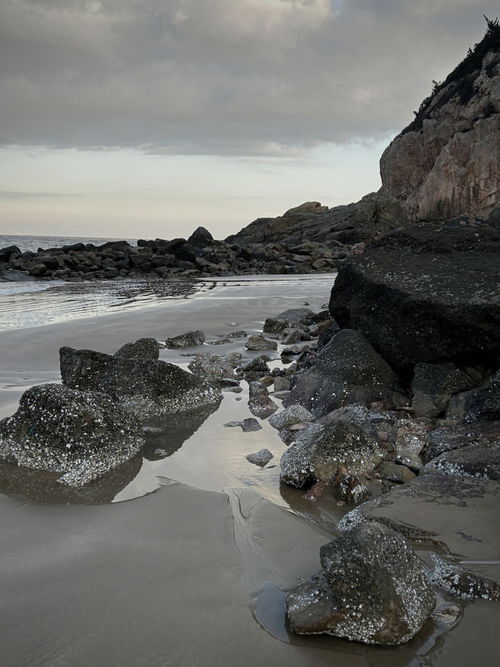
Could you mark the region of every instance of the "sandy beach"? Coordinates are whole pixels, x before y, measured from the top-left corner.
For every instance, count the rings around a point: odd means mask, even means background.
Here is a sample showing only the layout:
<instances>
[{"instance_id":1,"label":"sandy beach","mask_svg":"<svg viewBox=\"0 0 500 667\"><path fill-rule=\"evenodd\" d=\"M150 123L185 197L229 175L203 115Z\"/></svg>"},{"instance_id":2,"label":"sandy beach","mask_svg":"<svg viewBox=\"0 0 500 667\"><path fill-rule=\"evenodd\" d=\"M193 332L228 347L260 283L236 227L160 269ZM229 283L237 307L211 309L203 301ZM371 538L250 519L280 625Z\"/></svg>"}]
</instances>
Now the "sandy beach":
<instances>
[{"instance_id":1,"label":"sandy beach","mask_svg":"<svg viewBox=\"0 0 500 667\"><path fill-rule=\"evenodd\" d=\"M275 665L469 665L481 654L481 665L495 664L494 647L488 640L498 620L498 610L482 600L468 607L456 607L462 622L443 635L454 619L443 618L441 625L429 622L414 640L399 649L367 647L328 637L300 639L289 634L285 628L284 591L319 569L318 548L330 539L343 510L331 502L307 502L299 490L279 487L279 457L285 446L266 422L261 431L248 434L222 424L248 416L245 390L240 394L225 393L221 406L205 418L179 428L177 438L160 446L172 448L169 457L139 456L80 495L53 494L55 485L49 474L25 473L5 464L0 467L2 610L2 664L11 667L22 665L219 665L224 664ZM266 277L220 280L214 288L189 298L153 304L137 309L41 326L2 332L0 368L0 416L14 413L21 393L30 385L59 380L58 351L62 345L112 352L125 343L146 335L161 339L193 329L202 329L209 340L235 328L252 332L261 329L264 318L307 302L316 311L327 301L333 276ZM266 446L275 454L274 465L262 470L245 461L245 454ZM183 364L189 361L177 351L162 349L161 358ZM236 343L205 348L215 354L241 349Z\"/></svg>"}]
</instances>

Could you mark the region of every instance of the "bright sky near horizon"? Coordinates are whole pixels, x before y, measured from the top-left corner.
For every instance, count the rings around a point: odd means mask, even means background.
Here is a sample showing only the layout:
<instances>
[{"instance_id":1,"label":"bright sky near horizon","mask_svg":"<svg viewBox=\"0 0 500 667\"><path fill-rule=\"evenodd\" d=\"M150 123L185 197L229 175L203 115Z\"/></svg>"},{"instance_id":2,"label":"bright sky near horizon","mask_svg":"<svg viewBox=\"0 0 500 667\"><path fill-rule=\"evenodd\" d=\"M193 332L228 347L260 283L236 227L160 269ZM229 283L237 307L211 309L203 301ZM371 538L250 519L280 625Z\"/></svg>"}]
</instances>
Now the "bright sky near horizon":
<instances>
[{"instance_id":1,"label":"bright sky near horizon","mask_svg":"<svg viewBox=\"0 0 500 667\"><path fill-rule=\"evenodd\" d=\"M0 172L0 233L13 234L168 238L188 234L200 223L221 239L258 217L274 216L306 200L317 200L331 206L356 200L379 187L378 158L386 145L413 117L412 111L430 91L433 79L441 80L485 33L484 14L494 18L497 2L475 0L195 0L4 0L0 5Z\"/></svg>"}]
</instances>

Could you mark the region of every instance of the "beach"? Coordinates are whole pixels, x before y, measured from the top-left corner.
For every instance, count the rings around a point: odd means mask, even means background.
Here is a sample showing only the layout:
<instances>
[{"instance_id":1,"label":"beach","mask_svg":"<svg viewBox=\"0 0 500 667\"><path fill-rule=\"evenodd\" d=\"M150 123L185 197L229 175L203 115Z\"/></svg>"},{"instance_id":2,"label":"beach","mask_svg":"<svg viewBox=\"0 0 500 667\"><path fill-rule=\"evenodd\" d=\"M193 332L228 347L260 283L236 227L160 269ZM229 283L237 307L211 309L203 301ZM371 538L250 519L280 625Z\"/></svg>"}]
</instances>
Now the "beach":
<instances>
[{"instance_id":1,"label":"beach","mask_svg":"<svg viewBox=\"0 0 500 667\"><path fill-rule=\"evenodd\" d=\"M466 665L481 651L483 664L494 664L494 647L486 643L499 612L482 600L471 606L456 605L455 616L428 623L414 640L399 648L368 647L329 637L298 638L285 629L284 592L319 569L318 548L329 540L346 509L324 499L311 504L300 490L279 485L279 457L286 447L265 421L261 431L248 434L222 424L248 416L245 388L241 394L225 393L221 405L204 419L194 418L157 446L172 449L169 456L140 456L95 483L83 493L51 493L56 486L49 472L25 474L13 466L1 465L2 578L5 583L2 598L3 665L145 665L149 664L218 665L238 660L244 664L313 665ZM184 298L149 303L135 309L2 332L0 416L13 414L22 391L34 384L59 381L58 350L63 345L112 352L125 343L147 335L161 339L200 327L206 334L208 342L231 330L259 331L266 316L306 304L318 311L327 299L334 276L255 277L215 280L214 287ZM246 462L245 454L265 446L276 456L266 469ZM161 350L161 358L186 366L189 359L176 350ZM218 355L242 348L241 341L205 348Z\"/></svg>"}]
</instances>

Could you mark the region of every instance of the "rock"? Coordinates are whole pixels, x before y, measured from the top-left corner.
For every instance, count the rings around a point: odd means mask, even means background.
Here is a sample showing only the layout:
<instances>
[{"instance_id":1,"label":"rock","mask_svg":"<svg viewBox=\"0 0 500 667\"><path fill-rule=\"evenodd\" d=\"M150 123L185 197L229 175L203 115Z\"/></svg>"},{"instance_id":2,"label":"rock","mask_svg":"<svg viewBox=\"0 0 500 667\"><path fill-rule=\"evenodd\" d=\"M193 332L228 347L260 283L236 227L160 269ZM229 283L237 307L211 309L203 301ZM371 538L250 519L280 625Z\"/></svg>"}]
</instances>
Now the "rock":
<instances>
[{"instance_id":1,"label":"rock","mask_svg":"<svg viewBox=\"0 0 500 667\"><path fill-rule=\"evenodd\" d=\"M429 576L432 583L450 594L463 599L470 600L478 598L500 601L500 585L496 582L492 580L478 575L456 566L446 561L441 557L436 554L431 554L434 568Z\"/></svg>"},{"instance_id":2,"label":"rock","mask_svg":"<svg viewBox=\"0 0 500 667\"><path fill-rule=\"evenodd\" d=\"M196 247L203 247L211 244L214 240L211 234L205 227L199 226L191 235L187 240L187 244Z\"/></svg>"},{"instance_id":3,"label":"rock","mask_svg":"<svg viewBox=\"0 0 500 667\"><path fill-rule=\"evenodd\" d=\"M283 330L283 341L282 341L284 345L293 345L302 341L303 339L303 334L299 328L288 328Z\"/></svg>"},{"instance_id":4,"label":"rock","mask_svg":"<svg viewBox=\"0 0 500 667\"><path fill-rule=\"evenodd\" d=\"M499 357L500 304L497 295L497 259L500 248L500 233L489 225L430 224L424 223L392 234L370 248L362 255L341 267L331 293L330 311L341 327L349 327L361 331L375 348L392 364L399 367L408 367L420 362L433 363L452 362L459 365L496 368Z\"/></svg>"},{"instance_id":5,"label":"rock","mask_svg":"<svg viewBox=\"0 0 500 667\"><path fill-rule=\"evenodd\" d=\"M391 490L380 497L361 504L354 510L344 516L339 525L340 529L366 521L378 521L390 526L410 539L423 540L437 545L441 551L460 555L461 559L468 562L468 569L499 581L498 566L488 561L497 561L500 550L500 535L496 527L498 523L498 503L500 491L498 481L440 474L429 472L401 485L393 486Z\"/></svg>"},{"instance_id":6,"label":"rock","mask_svg":"<svg viewBox=\"0 0 500 667\"><path fill-rule=\"evenodd\" d=\"M449 362L439 364L417 363L415 367L411 388L413 393L412 406L416 414L426 417L434 417L439 415L444 409L452 395L471 388L480 383L482 379L481 375L473 372L469 373Z\"/></svg>"},{"instance_id":7,"label":"rock","mask_svg":"<svg viewBox=\"0 0 500 667\"><path fill-rule=\"evenodd\" d=\"M500 420L500 370L495 375L481 387L456 395L450 401L447 412L446 418L468 423Z\"/></svg>"},{"instance_id":8,"label":"rock","mask_svg":"<svg viewBox=\"0 0 500 667\"><path fill-rule=\"evenodd\" d=\"M265 385L257 381L253 381L249 383L249 400L248 404L251 413L264 420L278 410L278 406L272 401Z\"/></svg>"},{"instance_id":9,"label":"rock","mask_svg":"<svg viewBox=\"0 0 500 667\"><path fill-rule=\"evenodd\" d=\"M266 338L260 335L254 335L249 337L245 345L247 349L252 351L269 350L277 350L277 342Z\"/></svg>"},{"instance_id":10,"label":"rock","mask_svg":"<svg viewBox=\"0 0 500 667\"><path fill-rule=\"evenodd\" d=\"M159 359L159 345L155 338L142 338L132 343L128 343L124 345L116 352L114 356L119 357L138 358L144 360L154 361Z\"/></svg>"},{"instance_id":11,"label":"rock","mask_svg":"<svg viewBox=\"0 0 500 667\"><path fill-rule=\"evenodd\" d=\"M266 358L262 356L252 359L242 364L238 369L240 372L247 373L251 372L260 374L269 372L269 368L266 362Z\"/></svg>"},{"instance_id":12,"label":"rock","mask_svg":"<svg viewBox=\"0 0 500 667\"><path fill-rule=\"evenodd\" d=\"M199 330L191 331L171 338L167 338L165 342L167 348L176 349L197 346L203 344L205 341L205 336L203 332Z\"/></svg>"},{"instance_id":13,"label":"rock","mask_svg":"<svg viewBox=\"0 0 500 667\"><path fill-rule=\"evenodd\" d=\"M423 565L409 544L401 535L386 527L376 523L369 523L355 527L321 548L320 554L322 570L309 581L298 585L286 598L287 616L291 629L298 634L316 634L323 633L368 644L395 645L405 643L415 636L430 616L435 606L435 597Z\"/></svg>"},{"instance_id":14,"label":"rock","mask_svg":"<svg viewBox=\"0 0 500 667\"><path fill-rule=\"evenodd\" d=\"M278 334L283 332L287 327L287 322L283 320L279 320L275 318L267 318L264 323L263 330L264 333L271 333Z\"/></svg>"},{"instance_id":15,"label":"rock","mask_svg":"<svg viewBox=\"0 0 500 667\"><path fill-rule=\"evenodd\" d=\"M331 323L320 331L318 336L317 347L318 351L324 348L338 332L340 328L337 323L333 320L331 320Z\"/></svg>"},{"instance_id":16,"label":"rock","mask_svg":"<svg viewBox=\"0 0 500 667\"><path fill-rule=\"evenodd\" d=\"M425 436L425 443L422 452L422 459L426 463L437 457L444 452L471 446L478 447L486 447L491 445L500 440L500 422L481 422L474 424L465 426L461 425L450 427L439 427L428 432Z\"/></svg>"},{"instance_id":17,"label":"rock","mask_svg":"<svg viewBox=\"0 0 500 667\"><path fill-rule=\"evenodd\" d=\"M258 421L254 418L247 418L241 421L235 421L224 424L225 427L237 427L237 426L241 427L243 432L248 432L257 431L262 429L262 427Z\"/></svg>"},{"instance_id":18,"label":"rock","mask_svg":"<svg viewBox=\"0 0 500 667\"><path fill-rule=\"evenodd\" d=\"M359 477L355 475L349 475L341 474L336 479L333 486L335 495L338 499L350 504L356 504L367 498L370 494L369 489L364 485Z\"/></svg>"},{"instance_id":19,"label":"rock","mask_svg":"<svg viewBox=\"0 0 500 667\"><path fill-rule=\"evenodd\" d=\"M168 414L214 404L220 400L221 392L217 388L172 364L159 360L154 361L110 355L90 350L77 350L64 346L60 351L60 364L62 381L66 386L83 391L98 391L106 393L119 403L121 407L142 417L158 414Z\"/></svg>"},{"instance_id":20,"label":"rock","mask_svg":"<svg viewBox=\"0 0 500 667\"><path fill-rule=\"evenodd\" d=\"M309 308L293 308L284 311L278 315L276 319L279 321L283 321L288 325L286 326L301 324L309 324L312 322L315 315Z\"/></svg>"},{"instance_id":21,"label":"rock","mask_svg":"<svg viewBox=\"0 0 500 667\"><path fill-rule=\"evenodd\" d=\"M362 334L353 330L342 330L335 335L329 344L318 353L315 364L299 376L291 391L291 395L285 402L286 406L298 403L304 406L316 416L321 416L341 406L356 402L369 403L391 393L396 383L396 377L389 365L377 354Z\"/></svg>"},{"instance_id":22,"label":"rock","mask_svg":"<svg viewBox=\"0 0 500 667\"><path fill-rule=\"evenodd\" d=\"M446 451L434 458L424 466L421 473L434 472L465 477L472 477L480 479L487 479L500 480L500 440L496 444L493 443L488 446L479 446L475 444L467 447Z\"/></svg>"},{"instance_id":23,"label":"rock","mask_svg":"<svg viewBox=\"0 0 500 667\"><path fill-rule=\"evenodd\" d=\"M272 458L274 458L273 454L267 449L263 448L257 452L247 455L246 458L249 462L262 467L266 466Z\"/></svg>"},{"instance_id":24,"label":"rock","mask_svg":"<svg viewBox=\"0 0 500 667\"><path fill-rule=\"evenodd\" d=\"M240 393L243 391L242 387L238 386L225 386L224 388L223 386L223 391L235 393Z\"/></svg>"},{"instance_id":25,"label":"rock","mask_svg":"<svg viewBox=\"0 0 500 667\"><path fill-rule=\"evenodd\" d=\"M346 422L334 422L327 425L315 423L309 425L297 433L296 442L281 456L281 481L297 488L301 488L317 481L332 482L339 472L346 474L354 474L371 471L383 459L384 453L378 442L374 438L370 438L363 430L354 424Z\"/></svg>"},{"instance_id":26,"label":"rock","mask_svg":"<svg viewBox=\"0 0 500 667\"><path fill-rule=\"evenodd\" d=\"M188 365L189 370L196 376L212 381L233 378L234 374L232 364L227 360L219 356L208 353L202 353L200 354L196 354L193 360Z\"/></svg>"},{"instance_id":27,"label":"rock","mask_svg":"<svg viewBox=\"0 0 500 667\"><path fill-rule=\"evenodd\" d=\"M410 218L423 220L445 220L465 214L486 217L497 204L496 194L500 175L496 152L490 149L498 143L499 98L498 91L500 76L498 45L500 27L490 24L485 38L470 51L467 56L440 84L436 84L430 96L423 101L412 123L399 134L385 151L380 160L382 183L381 194L400 201Z\"/></svg>"},{"instance_id":28,"label":"rock","mask_svg":"<svg viewBox=\"0 0 500 667\"><path fill-rule=\"evenodd\" d=\"M80 391L57 384L33 386L22 395L17 413L0 421L0 457L19 466L63 473L58 482L71 486L83 486L98 478L135 456L145 443L140 422L125 411L106 394L89 391Z\"/></svg>"},{"instance_id":29,"label":"rock","mask_svg":"<svg viewBox=\"0 0 500 667\"><path fill-rule=\"evenodd\" d=\"M296 404L290 406L281 412L273 415L269 419L269 424L278 430L280 430L302 422L310 422L314 421L314 417L307 409L300 405Z\"/></svg>"},{"instance_id":30,"label":"rock","mask_svg":"<svg viewBox=\"0 0 500 667\"><path fill-rule=\"evenodd\" d=\"M403 483L414 478L415 474L410 469L404 465L388 462L383 462L378 468L380 475L385 479L399 483Z\"/></svg>"},{"instance_id":31,"label":"rock","mask_svg":"<svg viewBox=\"0 0 500 667\"><path fill-rule=\"evenodd\" d=\"M276 376L274 379L274 392L281 392L290 390L290 381L288 378L281 376Z\"/></svg>"}]
</instances>

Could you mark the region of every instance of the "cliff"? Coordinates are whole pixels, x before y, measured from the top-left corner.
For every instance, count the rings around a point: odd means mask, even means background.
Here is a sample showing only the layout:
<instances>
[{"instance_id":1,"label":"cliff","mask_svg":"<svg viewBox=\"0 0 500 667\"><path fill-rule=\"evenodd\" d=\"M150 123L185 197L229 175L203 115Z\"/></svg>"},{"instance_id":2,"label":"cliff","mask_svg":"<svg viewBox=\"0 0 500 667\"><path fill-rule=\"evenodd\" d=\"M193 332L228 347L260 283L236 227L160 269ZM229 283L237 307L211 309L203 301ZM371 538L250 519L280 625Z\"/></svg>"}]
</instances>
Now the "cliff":
<instances>
[{"instance_id":1,"label":"cliff","mask_svg":"<svg viewBox=\"0 0 500 667\"><path fill-rule=\"evenodd\" d=\"M334 240L349 244L380 238L396 228L404 227L418 221L441 222L462 216L484 219L498 206L500 173L499 164L500 48L500 26L496 20L490 21L484 38L469 51L465 59L439 84L435 81L432 94L423 101L412 123L398 135L384 152L380 161L382 187L378 192L367 195L358 202L329 209L316 202L309 202L293 209L276 218L260 218L227 239L232 243L255 243L270 242L299 243L310 239L318 242Z\"/></svg>"}]
</instances>

